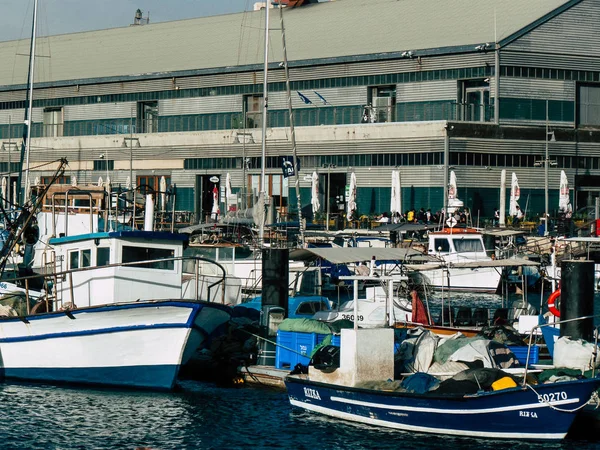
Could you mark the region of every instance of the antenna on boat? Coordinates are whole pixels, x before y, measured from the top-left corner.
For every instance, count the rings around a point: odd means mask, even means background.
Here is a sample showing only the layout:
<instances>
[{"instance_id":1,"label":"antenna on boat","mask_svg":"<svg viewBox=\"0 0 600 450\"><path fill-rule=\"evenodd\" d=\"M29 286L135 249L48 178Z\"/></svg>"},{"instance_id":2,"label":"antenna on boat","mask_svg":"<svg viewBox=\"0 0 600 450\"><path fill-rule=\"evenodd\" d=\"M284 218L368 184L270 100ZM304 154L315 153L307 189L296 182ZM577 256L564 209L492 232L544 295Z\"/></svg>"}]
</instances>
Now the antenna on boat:
<instances>
[{"instance_id":1,"label":"antenna on boat","mask_svg":"<svg viewBox=\"0 0 600 450\"><path fill-rule=\"evenodd\" d=\"M297 150L292 105L290 84L289 69L287 55L286 42L282 3L280 1L279 6L282 39L283 53L284 58L283 65L285 74L287 97L289 116L291 138L293 153L293 162L295 177L295 187L297 199L297 204L298 214L300 247L304 247L305 240L304 233L304 227L302 215L302 208L299 184L299 176Z\"/></svg>"},{"instance_id":2,"label":"antenna on boat","mask_svg":"<svg viewBox=\"0 0 600 450\"><path fill-rule=\"evenodd\" d=\"M259 244L264 246L265 210L267 205L266 200L266 178L265 174L266 158L266 139L267 123L268 101L268 61L269 39L269 13L270 5L268 0L265 5L265 33L264 56L264 61L263 98L262 129L262 141L261 145L262 149L261 154L261 190L257 207L262 208L261 214L259 215L260 219L259 228Z\"/></svg>"},{"instance_id":3,"label":"antenna on boat","mask_svg":"<svg viewBox=\"0 0 600 450\"><path fill-rule=\"evenodd\" d=\"M25 183L26 191L29 184L29 158L30 148L31 126L31 120L33 104L33 87L35 63L35 52L36 36L37 18L38 0L34 0L32 31L30 46L29 67L27 82L26 101L22 148L21 147L20 164L17 191L16 195L17 199L16 203L20 205L21 177L23 170L23 161L25 157Z\"/></svg>"}]
</instances>

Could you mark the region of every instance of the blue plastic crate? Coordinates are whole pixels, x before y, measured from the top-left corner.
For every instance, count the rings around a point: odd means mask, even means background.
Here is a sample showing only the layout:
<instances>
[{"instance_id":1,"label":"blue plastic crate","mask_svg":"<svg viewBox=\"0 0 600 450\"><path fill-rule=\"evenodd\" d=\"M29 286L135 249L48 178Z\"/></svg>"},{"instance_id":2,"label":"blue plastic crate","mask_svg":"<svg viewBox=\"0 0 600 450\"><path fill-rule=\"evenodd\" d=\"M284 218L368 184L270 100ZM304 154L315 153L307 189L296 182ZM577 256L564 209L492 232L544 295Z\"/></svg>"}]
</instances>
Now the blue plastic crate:
<instances>
[{"instance_id":1,"label":"blue plastic crate","mask_svg":"<svg viewBox=\"0 0 600 450\"><path fill-rule=\"evenodd\" d=\"M340 347L340 335L332 335L331 345ZM326 337L329 335L327 334L317 334L317 344L321 344Z\"/></svg>"},{"instance_id":2,"label":"blue plastic crate","mask_svg":"<svg viewBox=\"0 0 600 450\"><path fill-rule=\"evenodd\" d=\"M292 369L299 363L304 365L308 365L310 361L310 356L316 346L324 340L327 335L323 334L284 331L278 330L276 343L277 341L275 364L276 369ZM334 335L332 339L332 345L340 346L340 336Z\"/></svg>"},{"instance_id":3,"label":"blue plastic crate","mask_svg":"<svg viewBox=\"0 0 600 450\"><path fill-rule=\"evenodd\" d=\"M521 365L525 365L527 360L528 346L507 346L515 355ZM532 345L531 350L529 356L529 364L537 364L539 360L539 347L536 345Z\"/></svg>"},{"instance_id":4,"label":"blue plastic crate","mask_svg":"<svg viewBox=\"0 0 600 450\"><path fill-rule=\"evenodd\" d=\"M278 331L277 336L277 342L275 367L279 369L293 368L299 363L307 366L310 361L310 355L316 344L316 333L306 333L296 332Z\"/></svg>"}]
</instances>

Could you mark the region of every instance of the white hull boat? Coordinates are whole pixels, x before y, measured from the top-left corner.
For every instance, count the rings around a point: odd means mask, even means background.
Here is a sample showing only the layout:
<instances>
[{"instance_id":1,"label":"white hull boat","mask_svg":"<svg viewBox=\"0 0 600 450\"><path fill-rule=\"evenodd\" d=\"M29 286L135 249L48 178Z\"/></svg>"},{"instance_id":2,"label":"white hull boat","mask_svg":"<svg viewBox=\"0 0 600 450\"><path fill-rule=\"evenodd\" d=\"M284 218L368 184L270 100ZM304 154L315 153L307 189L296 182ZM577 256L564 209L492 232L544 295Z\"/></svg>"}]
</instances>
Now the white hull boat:
<instances>
[{"instance_id":1,"label":"white hull boat","mask_svg":"<svg viewBox=\"0 0 600 450\"><path fill-rule=\"evenodd\" d=\"M180 368L198 347L221 325L231 317L225 306L202 302L169 300L107 305L47 313L18 318L0 318L1 375L7 379L107 385L168 390L173 388Z\"/></svg>"}]
</instances>

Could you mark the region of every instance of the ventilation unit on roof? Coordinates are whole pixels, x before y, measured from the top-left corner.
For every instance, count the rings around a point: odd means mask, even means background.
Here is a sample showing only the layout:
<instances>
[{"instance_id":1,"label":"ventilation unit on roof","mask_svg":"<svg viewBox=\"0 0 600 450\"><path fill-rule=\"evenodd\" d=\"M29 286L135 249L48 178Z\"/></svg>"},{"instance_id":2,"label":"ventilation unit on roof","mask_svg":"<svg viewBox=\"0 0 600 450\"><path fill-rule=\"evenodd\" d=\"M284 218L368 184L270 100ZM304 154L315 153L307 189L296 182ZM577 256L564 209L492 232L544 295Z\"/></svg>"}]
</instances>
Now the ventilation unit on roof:
<instances>
[{"instance_id":1,"label":"ventilation unit on roof","mask_svg":"<svg viewBox=\"0 0 600 450\"><path fill-rule=\"evenodd\" d=\"M143 18L143 13L141 9L137 9L134 18L134 22L130 25L132 26L145 25L149 23L149 11L147 16Z\"/></svg>"}]
</instances>

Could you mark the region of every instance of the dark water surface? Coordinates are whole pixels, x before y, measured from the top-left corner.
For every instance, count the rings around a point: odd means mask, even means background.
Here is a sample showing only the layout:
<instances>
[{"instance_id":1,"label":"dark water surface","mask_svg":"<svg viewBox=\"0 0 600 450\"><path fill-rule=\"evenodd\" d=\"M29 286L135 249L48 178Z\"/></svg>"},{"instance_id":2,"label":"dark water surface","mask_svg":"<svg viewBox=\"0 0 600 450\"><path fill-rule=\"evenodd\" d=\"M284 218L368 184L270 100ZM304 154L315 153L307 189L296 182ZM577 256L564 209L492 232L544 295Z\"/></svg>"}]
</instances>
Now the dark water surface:
<instances>
[{"instance_id":1,"label":"dark water surface","mask_svg":"<svg viewBox=\"0 0 600 450\"><path fill-rule=\"evenodd\" d=\"M517 441L494 441L420 434L376 428L329 418L291 408L284 391L257 387L219 388L207 383L181 382L181 389L174 393L154 393L80 388L76 389L43 385L5 384L0 387L2 414L0 422L0 449L133 449L144 446L154 449L252 449L264 448L307 449L495 449L499 448L528 449L562 448L567 449L599 449L600 443L586 440L568 440L559 444L525 443Z\"/></svg>"},{"instance_id":2,"label":"dark water surface","mask_svg":"<svg viewBox=\"0 0 600 450\"><path fill-rule=\"evenodd\" d=\"M379 428L338 420L291 408L283 390L259 387L221 388L202 382L182 381L177 392L165 393L10 383L0 384L0 449L135 449L139 447L158 449L333 449L538 449L558 448L583 450L600 448L600 421L587 426L586 430L597 429L585 434L586 438L569 439L561 443L527 443L516 441L495 441L420 434ZM501 307L501 296L452 295L453 306L467 305L472 306ZM432 308L441 307L441 299L433 297ZM596 297L596 312L600 311L600 305Z\"/></svg>"}]
</instances>

